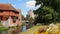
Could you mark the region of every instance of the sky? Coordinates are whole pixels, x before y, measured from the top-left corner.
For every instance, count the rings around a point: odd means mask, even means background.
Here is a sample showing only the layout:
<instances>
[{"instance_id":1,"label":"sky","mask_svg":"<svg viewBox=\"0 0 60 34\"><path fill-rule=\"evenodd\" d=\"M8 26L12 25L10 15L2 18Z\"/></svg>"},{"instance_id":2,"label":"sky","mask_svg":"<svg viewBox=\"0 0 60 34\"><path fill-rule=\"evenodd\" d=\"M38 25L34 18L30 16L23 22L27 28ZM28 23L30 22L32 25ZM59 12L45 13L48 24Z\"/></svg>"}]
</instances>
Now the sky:
<instances>
[{"instance_id":1,"label":"sky","mask_svg":"<svg viewBox=\"0 0 60 34\"><path fill-rule=\"evenodd\" d=\"M27 12L31 9L33 9L33 10L38 8L40 5L39 5L35 8L36 1L34 0L0 0L0 3L7 4L12 4L13 7L17 9L21 9L23 15L26 17Z\"/></svg>"}]
</instances>

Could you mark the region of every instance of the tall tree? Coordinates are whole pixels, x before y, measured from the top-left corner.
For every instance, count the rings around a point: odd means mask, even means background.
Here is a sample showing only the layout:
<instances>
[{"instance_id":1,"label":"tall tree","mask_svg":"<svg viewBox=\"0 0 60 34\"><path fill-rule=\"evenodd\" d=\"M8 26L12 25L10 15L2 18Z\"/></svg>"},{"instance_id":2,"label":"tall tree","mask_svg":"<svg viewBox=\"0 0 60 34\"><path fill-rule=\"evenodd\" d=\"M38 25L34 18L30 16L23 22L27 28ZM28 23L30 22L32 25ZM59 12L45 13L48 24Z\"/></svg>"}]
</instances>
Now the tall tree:
<instances>
[{"instance_id":1,"label":"tall tree","mask_svg":"<svg viewBox=\"0 0 60 34\"><path fill-rule=\"evenodd\" d=\"M36 0L36 6L43 3L43 4L40 8L33 12L38 15L36 19L35 20L36 23L46 23L44 24L51 22L49 23L54 22L58 19L59 19L60 15L59 17L60 13L59 10L60 12L59 8L60 10L60 0Z\"/></svg>"},{"instance_id":2,"label":"tall tree","mask_svg":"<svg viewBox=\"0 0 60 34\"><path fill-rule=\"evenodd\" d=\"M25 17L23 16L25 15L22 15L22 19L23 21Z\"/></svg>"}]
</instances>

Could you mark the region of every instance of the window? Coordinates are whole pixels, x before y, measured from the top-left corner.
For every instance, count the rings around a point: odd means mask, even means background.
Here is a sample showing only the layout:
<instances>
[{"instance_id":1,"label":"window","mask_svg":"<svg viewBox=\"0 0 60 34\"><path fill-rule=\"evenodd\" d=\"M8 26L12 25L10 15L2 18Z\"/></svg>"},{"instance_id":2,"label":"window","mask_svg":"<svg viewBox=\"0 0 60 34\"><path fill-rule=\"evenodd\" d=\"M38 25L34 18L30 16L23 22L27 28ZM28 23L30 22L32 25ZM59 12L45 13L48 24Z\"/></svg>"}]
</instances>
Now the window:
<instances>
[{"instance_id":1,"label":"window","mask_svg":"<svg viewBox=\"0 0 60 34\"><path fill-rule=\"evenodd\" d=\"M0 10L0 14L1 13L4 11Z\"/></svg>"},{"instance_id":2,"label":"window","mask_svg":"<svg viewBox=\"0 0 60 34\"><path fill-rule=\"evenodd\" d=\"M13 22L14 24L16 21L16 17L12 16Z\"/></svg>"},{"instance_id":3,"label":"window","mask_svg":"<svg viewBox=\"0 0 60 34\"><path fill-rule=\"evenodd\" d=\"M15 18L18 19L18 17Z\"/></svg>"},{"instance_id":4,"label":"window","mask_svg":"<svg viewBox=\"0 0 60 34\"><path fill-rule=\"evenodd\" d=\"M13 20L13 23L17 22L15 21L17 20Z\"/></svg>"},{"instance_id":5,"label":"window","mask_svg":"<svg viewBox=\"0 0 60 34\"><path fill-rule=\"evenodd\" d=\"M2 16L0 16L0 20L2 20Z\"/></svg>"},{"instance_id":6,"label":"window","mask_svg":"<svg viewBox=\"0 0 60 34\"><path fill-rule=\"evenodd\" d=\"M9 16L6 16L6 20L8 20Z\"/></svg>"}]
</instances>

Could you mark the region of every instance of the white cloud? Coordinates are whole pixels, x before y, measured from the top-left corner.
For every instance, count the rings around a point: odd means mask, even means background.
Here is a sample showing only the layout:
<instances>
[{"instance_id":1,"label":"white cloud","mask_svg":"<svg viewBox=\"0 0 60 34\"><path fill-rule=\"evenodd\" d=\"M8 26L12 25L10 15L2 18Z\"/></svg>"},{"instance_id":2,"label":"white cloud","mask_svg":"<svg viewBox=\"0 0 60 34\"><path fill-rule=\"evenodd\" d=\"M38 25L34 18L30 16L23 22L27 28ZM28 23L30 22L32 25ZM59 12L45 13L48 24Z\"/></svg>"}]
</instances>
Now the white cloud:
<instances>
[{"instance_id":1,"label":"white cloud","mask_svg":"<svg viewBox=\"0 0 60 34\"><path fill-rule=\"evenodd\" d=\"M41 8L41 4L37 5L34 9L35 10L39 8L40 6Z\"/></svg>"},{"instance_id":2,"label":"white cloud","mask_svg":"<svg viewBox=\"0 0 60 34\"><path fill-rule=\"evenodd\" d=\"M44 4L42 3L38 5L35 7L35 10L42 6Z\"/></svg>"},{"instance_id":3,"label":"white cloud","mask_svg":"<svg viewBox=\"0 0 60 34\"><path fill-rule=\"evenodd\" d=\"M26 6L30 9L33 9L35 7L36 1L31 1L33 0L26 2Z\"/></svg>"},{"instance_id":4,"label":"white cloud","mask_svg":"<svg viewBox=\"0 0 60 34\"><path fill-rule=\"evenodd\" d=\"M11 4L14 8L16 5L12 4Z\"/></svg>"},{"instance_id":5,"label":"white cloud","mask_svg":"<svg viewBox=\"0 0 60 34\"><path fill-rule=\"evenodd\" d=\"M41 4L37 5L38 6L35 6L36 2L37 1L31 0L27 2L26 1L26 6L30 9L36 10L37 9L42 6L41 5ZM42 5L44 4L42 2L42 4Z\"/></svg>"}]
</instances>

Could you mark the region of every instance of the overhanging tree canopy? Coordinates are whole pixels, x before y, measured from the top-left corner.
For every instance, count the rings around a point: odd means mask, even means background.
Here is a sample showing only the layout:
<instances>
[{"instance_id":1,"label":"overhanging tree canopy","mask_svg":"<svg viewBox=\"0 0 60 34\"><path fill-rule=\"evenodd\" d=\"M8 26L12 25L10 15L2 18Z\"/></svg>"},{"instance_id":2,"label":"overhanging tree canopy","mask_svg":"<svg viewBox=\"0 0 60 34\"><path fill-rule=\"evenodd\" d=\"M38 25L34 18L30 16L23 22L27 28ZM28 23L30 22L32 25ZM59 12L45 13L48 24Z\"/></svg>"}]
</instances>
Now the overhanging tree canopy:
<instances>
[{"instance_id":1,"label":"overhanging tree canopy","mask_svg":"<svg viewBox=\"0 0 60 34\"><path fill-rule=\"evenodd\" d=\"M36 23L46 23L44 24L51 22L49 23L53 22L57 21L56 20L60 18L59 14L60 16L60 0L36 0L36 6L42 3L44 4L40 7L40 8L33 12L36 14L38 14L37 18L35 20Z\"/></svg>"}]
</instances>

